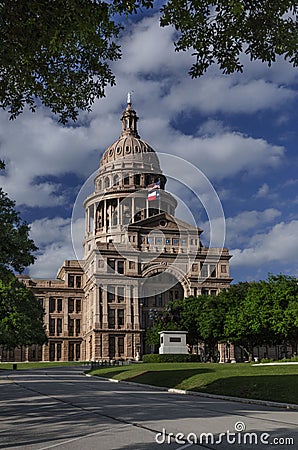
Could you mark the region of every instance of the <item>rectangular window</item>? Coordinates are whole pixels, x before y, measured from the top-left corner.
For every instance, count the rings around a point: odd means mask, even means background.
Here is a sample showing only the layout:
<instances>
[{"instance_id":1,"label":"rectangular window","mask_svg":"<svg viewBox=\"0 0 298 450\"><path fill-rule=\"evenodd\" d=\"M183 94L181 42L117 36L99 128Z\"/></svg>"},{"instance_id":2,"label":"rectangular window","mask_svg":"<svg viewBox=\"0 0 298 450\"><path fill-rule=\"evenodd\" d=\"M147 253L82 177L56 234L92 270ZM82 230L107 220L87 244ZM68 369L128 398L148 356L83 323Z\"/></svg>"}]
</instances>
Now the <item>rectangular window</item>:
<instances>
[{"instance_id":1,"label":"rectangular window","mask_svg":"<svg viewBox=\"0 0 298 450\"><path fill-rule=\"evenodd\" d=\"M117 263L117 270L119 274L124 274L124 262L123 260L119 260Z\"/></svg>"},{"instance_id":2,"label":"rectangular window","mask_svg":"<svg viewBox=\"0 0 298 450\"><path fill-rule=\"evenodd\" d=\"M118 287L118 294L117 299L118 297L118 303L122 303L124 300L124 287Z\"/></svg>"},{"instance_id":3,"label":"rectangular window","mask_svg":"<svg viewBox=\"0 0 298 450\"><path fill-rule=\"evenodd\" d=\"M217 292L216 290L211 289L210 292L211 297L212 296L216 296Z\"/></svg>"},{"instance_id":4,"label":"rectangular window","mask_svg":"<svg viewBox=\"0 0 298 450\"><path fill-rule=\"evenodd\" d=\"M62 351L62 347L61 343L57 343L57 360L60 360L61 359Z\"/></svg>"},{"instance_id":5,"label":"rectangular window","mask_svg":"<svg viewBox=\"0 0 298 450\"><path fill-rule=\"evenodd\" d=\"M68 286L70 287L74 287L74 276L72 275L68 275Z\"/></svg>"},{"instance_id":6,"label":"rectangular window","mask_svg":"<svg viewBox=\"0 0 298 450\"><path fill-rule=\"evenodd\" d=\"M162 245L163 241L162 237L156 237L155 240L156 245Z\"/></svg>"},{"instance_id":7,"label":"rectangular window","mask_svg":"<svg viewBox=\"0 0 298 450\"><path fill-rule=\"evenodd\" d=\"M118 322L118 326L123 326L124 324L124 309L118 309L117 315L118 317L117 316Z\"/></svg>"},{"instance_id":8,"label":"rectangular window","mask_svg":"<svg viewBox=\"0 0 298 450\"><path fill-rule=\"evenodd\" d=\"M221 265L221 272L223 273L227 273L227 266L225 265Z\"/></svg>"},{"instance_id":9,"label":"rectangular window","mask_svg":"<svg viewBox=\"0 0 298 450\"><path fill-rule=\"evenodd\" d=\"M169 238L166 238L165 240L165 244L168 245L170 245L171 241Z\"/></svg>"},{"instance_id":10,"label":"rectangular window","mask_svg":"<svg viewBox=\"0 0 298 450\"><path fill-rule=\"evenodd\" d=\"M76 288L81 288L81 276L76 276Z\"/></svg>"},{"instance_id":11,"label":"rectangular window","mask_svg":"<svg viewBox=\"0 0 298 450\"><path fill-rule=\"evenodd\" d=\"M68 322L68 334L69 336L73 336L74 334L74 319L70 319L69 317Z\"/></svg>"},{"instance_id":12,"label":"rectangular window","mask_svg":"<svg viewBox=\"0 0 298 450\"><path fill-rule=\"evenodd\" d=\"M62 299L60 298L61 299L57 299L57 311L58 313L62 312Z\"/></svg>"},{"instance_id":13,"label":"rectangular window","mask_svg":"<svg viewBox=\"0 0 298 450\"><path fill-rule=\"evenodd\" d=\"M201 262L200 265L200 276L203 278L207 278L208 276L208 267L206 263Z\"/></svg>"},{"instance_id":14,"label":"rectangular window","mask_svg":"<svg viewBox=\"0 0 298 450\"><path fill-rule=\"evenodd\" d=\"M56 308L56 299L54 298L50 298L49 307L49 312L51 313L55 312Z\"/></svg>"},{"instance_id":15,"label":"rectangular window","mask_svg":"<svg viewBox=\"0 0 298 450\"><path fill-rule=\"evenodd\" d=\"M209 295L209 290L205 288L203 288L202 291L202 295Z\"/></svg>"},{"instance_id":16,"label":"rectangular window","mask_svg":"<svg viewBox=\"0 0 298 450\"><path fill-rule=\"evenodd\" d=\"M179 245L179 239L175 238L173 238L172 241L173 245L175 246Z\"/></svg>"},{"instance_id":17,"label":"rectangular window","mask_svg":"<svg viewBox=\"0 0 298 450\"><path fill-rule=\"evenodd\" d=\"M119 356L123 355L124 353L124 337L119 337L118 340L118 350Z\"/></svg>"},{"instance_id":18,"label":"rectangular window","mask_svg":"<svg viewBox=\"0 0 298 450\"><path fill-rule=\"evenodd\" d=\"M210 264L209 269L210 277L216 277L216 265L214 264Z\"/></svg>"},{"instance_id":19,"label":"rectangular window","mask_svg":"<svg viewBox=\"0 0 298 450\"><path fill-rule=\"evenodd\" d=\"M75 329L76 336L80 335L81 324L80 321L81 323L80 319L76 319L76 331Z\"/></svg>"},{"instance_id":20,"label":"rectangular window","mask_svg":"<svg viewBox=\"0 0 298 450\"><path fill-rule=\"evenodd\" d=\"M115 310L109 308L108 315L108 327L111 328L115 328Z\"/></svg>"},{"instance_id":21,"label":"rectangular window","mask_svg":"<svg viewBox=\"0 0 298 450\"><path fill-rule=\"evenodd\" d=\"M59 318L57 320L57 335L60 335L62 332L62 320L63 319Z\"/></svg>"},{"instance_id":22,"label":"rectangular window","mask_svg":"<svg viewBox=\"0 0 298 450\"><path fill-rule=\"evenodd\" d=\"M197 272L198 270L198 264L193 264L192 266L192 270L193 272Z\"/></svg>"},{"instance_id":23,"label":"rectangular window","mask_svg":"<svg viewBox=\"0 0 298 450\"><path fill-rule=\"evenodd\" d=\"M108 285L107 288L108 292L107 293L107 297L108 303L111 303L115 301L115 287L110 285Z\"/></svg>"},{"instance_id":24,"label":"rectangular window","mask_svg":"<svg viewBox=\"0 0 298 450\"><path fill-rule=\"evenodd\" d=\"M81 311L81 301L82 300L78 299L76 301L76 313L80 313Z\"/></svg>"},{"instance_id":25,"label":"rectangular window","mask_svg":"<svg viewBox=\"0 0 298 450\"><path fill-rule=\"evenodd\" d=\"M186 246L187 244L187 239L181 239L181 244L182 246Z\"/></svg>"},{"instance_id":26,"label":"rectangular window","mask_svg":"<svg viewBox=\"0 0 298 450\"><path fill-rule=\"evenodd\" d=\"M50 317L49 324L49 334L51 335L55 335L55 319L51 318Z\"/></svg>"},{"instance_id":27,"label":"rectangular window","mask_svg":"<svg viewBox=\"0 0 298 450\"><path fill-rule=\"evenodd\" d=\"M107 259L108 271L109 272L113 273L115 270L115 259L109 258Z\"/></svg>"},{"instance_id":28,"label":"rectangular window","mask_svg":"<svg viewBox=\"0 0 298 450\"><path fill-rule=\"evenodd\" d=\"M135 185L140 185L140 181L141 179L140 174L135 174L134 177L134 181Z\"/></svg>"},{"instance_id":29,"label":"rectangular window","mask_svg":"<svg viewBox=\"0 0 298 450\"><path fill-rule=\"evenodd\" d=\"M80 345L78 342L76 345L76 359L77 361L80 360Z\"/></svg>"},{"instance_id":30,"label":"rectangular window","mask_svg":"<svg viewBox=\"0 0 298 450\"><path fill-rule=\"evenodd\" d=\"M70 298L68 300L68 313L73 313L74 311L74 299Z\"/></svg>"}]
</instances>

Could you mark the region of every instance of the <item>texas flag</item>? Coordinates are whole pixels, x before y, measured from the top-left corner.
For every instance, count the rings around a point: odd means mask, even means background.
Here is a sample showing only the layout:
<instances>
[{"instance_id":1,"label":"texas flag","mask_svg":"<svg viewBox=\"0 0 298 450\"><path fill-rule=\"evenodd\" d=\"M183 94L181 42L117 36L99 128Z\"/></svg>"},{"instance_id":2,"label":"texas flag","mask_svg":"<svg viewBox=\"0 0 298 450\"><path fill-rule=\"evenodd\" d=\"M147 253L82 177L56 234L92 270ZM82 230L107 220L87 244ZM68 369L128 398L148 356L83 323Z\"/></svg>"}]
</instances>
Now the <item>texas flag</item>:
<instances>
[{"instance_id":1,"label":"texas flag","mask_svg":"<svg viewBox=\"0 0 298 450\"><path fill-rule=\"evenodd\" d=\"M149 192L148 195L148 201L152 201L157 199L158 197L159 199L159 192L157 191L151 191L153 192Z\"/></svg>"}]
</instances>

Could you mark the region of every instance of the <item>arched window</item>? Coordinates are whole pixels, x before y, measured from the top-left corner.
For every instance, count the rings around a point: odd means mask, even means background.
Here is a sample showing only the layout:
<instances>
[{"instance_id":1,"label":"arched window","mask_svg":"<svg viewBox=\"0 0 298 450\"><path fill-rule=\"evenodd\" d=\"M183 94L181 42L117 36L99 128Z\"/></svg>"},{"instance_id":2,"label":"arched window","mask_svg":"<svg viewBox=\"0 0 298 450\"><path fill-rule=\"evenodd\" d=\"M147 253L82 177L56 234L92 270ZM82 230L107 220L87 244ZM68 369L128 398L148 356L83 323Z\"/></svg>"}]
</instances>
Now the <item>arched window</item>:
<instances>
[{"instance_id":1,"label":"arched window","mask_svg":"<svg viewBox=\"0 0 298 450\"><path fill-rule=\"evenodd\" d=\"M113 181L113 185L116 186L120 185L119 184L119 177L116 173L116 175L114 175Z\"/></svg>"},{"instance_id":2,"label":"arched window","mask_svg":"<svg viewBox=\"0 0 298 450\"><path fill-rule=\"evenodd\" d=\"M110 187L110 181L109 177L106 177L104 181L104 185L105 189Z\"/></svg>"}]
</instances>

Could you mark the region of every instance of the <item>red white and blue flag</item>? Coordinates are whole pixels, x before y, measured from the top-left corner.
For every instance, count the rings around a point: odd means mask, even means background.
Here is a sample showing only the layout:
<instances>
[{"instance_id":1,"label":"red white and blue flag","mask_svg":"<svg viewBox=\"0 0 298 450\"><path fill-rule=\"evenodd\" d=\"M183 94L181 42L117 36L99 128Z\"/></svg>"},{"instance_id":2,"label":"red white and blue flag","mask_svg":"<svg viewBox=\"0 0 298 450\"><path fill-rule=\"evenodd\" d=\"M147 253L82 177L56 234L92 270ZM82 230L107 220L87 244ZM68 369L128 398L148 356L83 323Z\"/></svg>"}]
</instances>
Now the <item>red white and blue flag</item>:
<instances>
[{"instance_id":1,"label":"red white and blue flag","mask_svg":"<svg viewBox=\"0 0 298 450\"><path fill-rule=\"evenodd\" d=\"M148 201L152 201L157 199L158 197L159 199L159 192L155 190L156 191L149 192L148 195Z\"/></svg>"}]
</instances>

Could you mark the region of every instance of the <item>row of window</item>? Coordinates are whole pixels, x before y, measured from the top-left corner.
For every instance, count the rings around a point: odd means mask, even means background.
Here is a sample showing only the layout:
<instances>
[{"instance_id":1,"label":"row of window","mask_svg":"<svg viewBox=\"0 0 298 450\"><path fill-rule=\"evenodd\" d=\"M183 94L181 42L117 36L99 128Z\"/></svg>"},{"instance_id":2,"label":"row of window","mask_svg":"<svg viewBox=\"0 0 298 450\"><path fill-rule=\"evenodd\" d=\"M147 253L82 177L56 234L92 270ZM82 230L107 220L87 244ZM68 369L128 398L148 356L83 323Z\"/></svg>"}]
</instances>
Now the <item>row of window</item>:
<instances>
[{"instance_id":1,"label":"row of window","mask_svg":"<svg viewBox=\"0 0 298 450\"><path fill-rule=\"evenodd\" d=\"M51 297L49 300L49 312L52 313L62 313L63 311L63 302L67 302L67 312L70 313L81 313L81 308L82 306L81 299L68 298L68 299L57 298Z\"/></svg>"},{"instance_id":2,"label":"row of window","mask_svg":"<svg viewBox=\"0 0 298 450\"><path fill-rule=\"evenodd\" d=\"M142 244L157 245L157 246L162 245L167 245L180 246L178 245L184 246L188 245L188 240L189 239L184 238L178 239L180 238L165 238L160 236L156 237L148 236L143 236L141 239ZM198 244L198 239L191 238L189 241L189 244L197 246Z\"/></svg>"},{"instance_id":3,"label":"row of window","mask_svg":"<svg viewBox=\"0 0 298 450\"><path fill-rule=\"evenodd\" d=\"M82 286L82 276L80 275L68 275L68 287L77 288L81 288Z\"/></svg>"},{"instance_id":4,"label":"row of window","mask_svg":"<svg viewBox=\"0 0 298 450\"><path fill-rule=\"evenodd\" d=\"M50 342L49 349L49 357L50 361L57 361L61 360L62 354L62 343L58 342ZM79 362L81 354L80 349L80 343L74 343L70 342L68 348L68 355L66 360L71 361L75 360Z\"/></svg>"},{"instance_id":5,"label":"row of window","mask_svg":"<svg viewBox=\"0 0 298 450\"><path fill-rule=\"evenodd\" d=\"M49 323L49 335L52 336L58 336L62 334L63 330L63 319L61 318L50 318ZM79 336L81 331L81 323L80 319L74 319L68 318L68 336Z\"/></svg>"},{"instance_id":6,"label":"row of window","mask_svg":"<svg viewBox=\"0 0 298 450\"><path fill-rule=\"evenodd\" d=\"M106 176L104 180L99 180L98 185L98 189L102 191L102 188L107 189L114 186L119 186L120 184L120 178L118 174L116 174L112 177ZM132 184L135 185L140 186L141 184L141 175L139 174L130 175L126 172L121 179L124 186L128 186ZM157 181L152 178L152 175L146 175L145 178L144 186L148 186L148 185Z\"/></svg>"}]
</instances>

